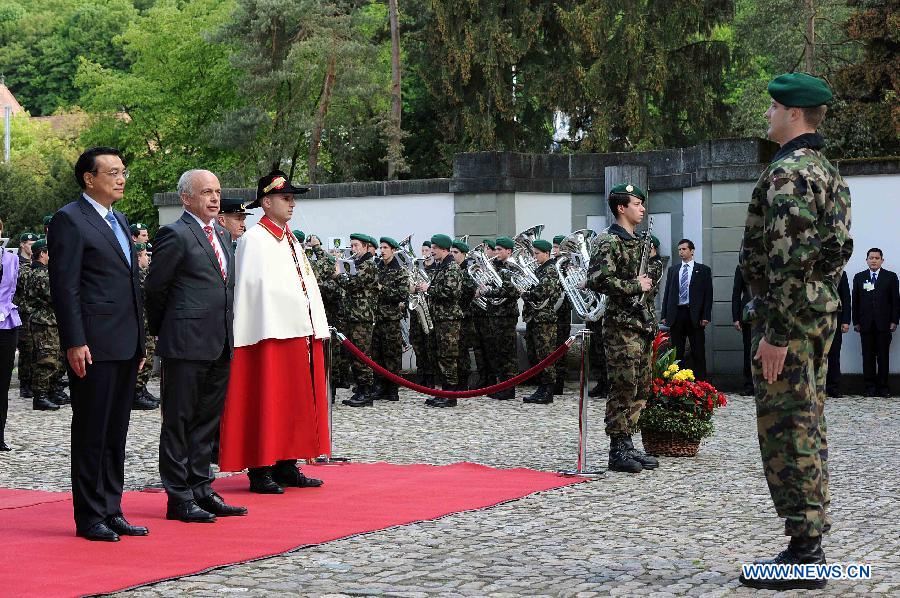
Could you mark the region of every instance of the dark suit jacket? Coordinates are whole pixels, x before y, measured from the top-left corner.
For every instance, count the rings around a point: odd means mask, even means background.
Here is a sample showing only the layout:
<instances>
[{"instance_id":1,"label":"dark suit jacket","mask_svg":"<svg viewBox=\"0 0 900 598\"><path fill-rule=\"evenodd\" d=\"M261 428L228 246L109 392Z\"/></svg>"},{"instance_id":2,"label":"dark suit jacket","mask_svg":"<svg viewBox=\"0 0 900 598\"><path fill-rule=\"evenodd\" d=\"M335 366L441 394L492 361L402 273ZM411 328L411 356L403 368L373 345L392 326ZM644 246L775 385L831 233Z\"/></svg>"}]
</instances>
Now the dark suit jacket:
<instances>
[{"instance_id":1,"label":"dark suit jacket","mask_svg":"<svg viewBox=\"0 0 900 598\"><path fill-rule=\"evenodd\" d=\"M900 285L898 285L898 278L895 273L882 268L880 272L873 291L867 291L863 289L863 284L870 279L870 271L867 269L856 274L853 281L852 304L853 324L861 326L864 331L870 329L873 323L877 331L884 332L889 331L891 323L897 324L900 317Z\"/></svg>"},{"instance_id":2,"label":"dark suit jacket","mask_svg":"<svg viewBox=\"0 0 900 598\"><path fill-rule=\"evenodd\" d=\"M692 325L699 326L701 320L711 321L711 314L713 299L712 275L710 267L695 262L689 286L689 306ZM662 307L662 314L668 325L673 325L678 307L679 285L680 271L683 264L679 260L679 263L670 267L667 276L667 282Z\"/></svg>"},{"instance_id":3,"label":"dark suit jacket","mask_svg":"<svg viewBox=\"0 0 900 598\"><path fill-rule=\"evenodd\" d=\"M751 299L751 295L749 286L744 279L740 265L737 265L734 276L731 302L732 318L732 322L736 321L743 322L743 309Z\"/></svg>"},{"instance_id":4,"label":"dark suit jacket","mask_svg":"<svg viewBox=\"0 0 900 598\"><path fill-rule=\"evenodd\" d=\"M202 227L191 215L185 213L176 222L160 228L153 243L153 257L145 285L148 322L151 334L159 336L155 353L161 357L191 360L216 360L226 346L233 351L233 328L234 256L230 234L216 224L215 229L227 268L227 281L223 279L215 254Z\"/></svg>"},{"instance_id":5,"label":"dark suit jacket","mask_svg":"<svg viewBox=\"0 0 900 598\"><path fill-rule=\"evenodd\" d=\"M851 294L848 277L845 270L842 274L838 287L838 292L841 305L839 315L839 325L850 324L852 315L851 304Z\"/></svg>"},{"instance_id":6,"label":"dark suit jacket","mask_svg":"<svg viewBox=\"0 0 900 598\"><path fill-rule=\"evenodd\" d=\"M49 270L51 295L59 329L62 350L87 345L94 361L117 361L131 359L144 353L143 309L137 258L132 246L130 267L115 235L108 224L84 198L80 198L62 207L52 218L48 234L48 243L50 255ZM129 226L124 214L113 211L127 238Z\"/></svg>"}]
</instances>

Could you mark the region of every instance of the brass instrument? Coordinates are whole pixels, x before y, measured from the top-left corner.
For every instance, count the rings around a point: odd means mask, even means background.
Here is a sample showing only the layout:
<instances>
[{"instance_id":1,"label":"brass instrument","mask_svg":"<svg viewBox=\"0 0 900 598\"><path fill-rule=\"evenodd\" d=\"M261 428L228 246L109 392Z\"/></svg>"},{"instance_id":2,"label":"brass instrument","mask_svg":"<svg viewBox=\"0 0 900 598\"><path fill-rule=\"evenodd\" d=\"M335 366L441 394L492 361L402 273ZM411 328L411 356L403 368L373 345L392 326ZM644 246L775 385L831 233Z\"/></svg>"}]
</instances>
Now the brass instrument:
<instances>
[{"instance_id":1,"label":"brass instrument","mask_svg":"<svg viewBox=\"0 0 900 598\"><path fill-rule=\"evenodd\" d=\"M427 334L433 330L433 323L427 303L427 293L420 291L416 288L420 283L429 284L430 280L424 268L424 258L416 258L411 242L412 234L399 243L399 250L395 253L395 257L408 275L409 286L412 290L408 296L408 310L417 314L422 329Z\"/></svg>"},{"instance_id":2,"label":"brass instrument","mask_svg":"<svg viewBox=\"0 0 900 598\"><path fill-rule=\"evenodd\" d=\"M643 242L640 265L639 267L638 278L647 274L650 255L652 245L652 241L651 237L653 225L653 218L650 216L647 228L643 234ZM646 292L642 292L636 296L633 303L636 306L641 306L644 302Z\"/></svg>"},{"instance_id":3,"label":"brass instrument","mask_svg":"<svg viewBox=\"0 0 900 598\"><path fill-rule=\"evenodd\" d=\"M592 246L597 234L589 229L581 229L570 234L559 244L559 253L555 265L563 289L577 315L582 319L589 322L595 321L602 317L606 309L607 303L607 297L583 287L586 282Z\"/></svg>"},{"instance_id":4,"label":"brass instrument","mask_svg":"<svg viewBox=\"0 0 900 598\"><path fill-rule=\"evenodd\" d=\"M469 252L468 256L470 263L467 268L468 274L482 291L489 290L495 290L501 288L503 283L502 279L493 266L493 258L489 258L484 254L485 245L481 243ZM481 309L487 310L489 305L498 305L503 303L504 298L498 298L476 297L472 302Z\"/></svg>"},{"instance_id":5,"label":"brass instrument","mask_svg":"<svg viewBox=\"0 0 900 598\"><path fill-rule=\"evenodd\" d=\"M533 241L540 238L541 233L546 225L540 224L524 230L517 235L514 239L515 246L512 254L507 262L511 262L520 268L512 268L520 271L521 280L521 284L515 284L521 293L537 284L538 280L535 272L538 266L537 261L533 253Z\"/></svg>"}]
</instances>

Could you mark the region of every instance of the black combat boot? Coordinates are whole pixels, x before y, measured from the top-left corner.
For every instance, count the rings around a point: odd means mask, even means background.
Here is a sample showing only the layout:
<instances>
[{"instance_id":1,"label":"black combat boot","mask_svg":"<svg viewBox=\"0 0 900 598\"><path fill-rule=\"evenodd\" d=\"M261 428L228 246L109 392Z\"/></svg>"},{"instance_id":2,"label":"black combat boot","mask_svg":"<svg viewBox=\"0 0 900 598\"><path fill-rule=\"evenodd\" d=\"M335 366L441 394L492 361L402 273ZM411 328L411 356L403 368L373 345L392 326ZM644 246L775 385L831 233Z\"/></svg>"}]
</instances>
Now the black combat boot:
<instances>
[{"instance_id":1,"label":"black combat boot","mask_svg":"<svg viewBox=\"0 0 900 598\"><path fill-rule=\"evenodd\" d=\"M565 380L564 376L557 376L554 383L552 392L555 396L564 394L565 386Z\"/></svg>"},{"instance_id":2,"label":"black combat boot","mask_svg":"<svg viewBox=\"0 0 900 598\"><path fill-rule=\"evenodd\" d=\"M34 394L32 389L30 383L24 383L20 382L20 390L19 392L20 398L26 399L30 398L34 398Z\"/></svg>"},{"instance_id":3,"label":"black combat boot","mask_svg":"<svg viewBox=\"0 0 900 598\"><path fill-rule=\"evenodd\" d=\"M141 391L136 390L134 394L132 405L132 410L152 410L156 408L156 403L150 401L145 397Z\"/></svg>"},{"instance_id":4,"label":"black combat boot","mask_svg":"<svg viewBox=\"0 0 900 598\"><path fill-rule=\"evenodd\" d=\"M431 374L427 374L423 377L423 381L422 385L429 388L436 388L435 383L435 376Z\"/></svg>"},{"instance_id":5,"label":"black combat boot","mask_svg":"<svg viewBox=\"0 0 900 598\"><path fill-rule=\"evenodd\" d=\"M608 390L607 385L603 382L599 382L589 391L588 396L593 398L606 397Z\"/></svg>"},{"instance_id":6,"label":"black combat boot","mask_svg":"<svg viewBox=\"0 0 900 598\"><path fill-rule=\"evenodd\" d=\"M388 383L384 392L381 398L388 401L399 401L398 385L393 383Z\"/></svg>"},{"instance_id":7,"label":"black combat boot","mask_svg":"<svg viewBox=\"0 0 900 598\"><path fill-rule=\"evenodd\" d=\"M633 473L637 473L641 472L643 468L640 462L629 455L627 445L625 441L627 436L614 436L610 438L610 445L608 467L610 471Z\"/></svg>"},{"instance_id":8,"label":"black combat boot","mask_svg":"<svg viewBox=\"0 0 900 598\"><path fill-rule=\"evenodd\" d=\"M65 386L57 386L49 391L48 397L51 401L61 406L63 405L70 404L71 400L69 396L65 391Z\"/></svg>"},{"instance_id":9,"label":"black combat boot","mask_svg":"<svg viewBox=\"0 0 900 598\"><path fill-rule=\"evenodd\" d=\"M553 402L553 384L543 384L538 386L535 392L529 396L523 399L523 403L534 404L548 404Z\"/></svg>"},{"instance_id":10,"label":"black combat boot","mask_svg":"<svg viewBox=\"0 0 900 598\"><path fill-rule=\"evenodd\" d=\"M157 408L160 404L160 399L148 391L148 390L145 386L141 391L144 398L148 401L154 403Z\"/></svg>"},{"instance_id":11,"label":"black combat boot","mask_svg":"<svg viewBox=\"0 0 900 598\"><path fill-rule=\"evenodd\" d=\"M511 400L515 398L515 387L513 387L508 389L490 394L489 397L498 400Z\"/></svg>"},{"instance_id":12,"label":"black combat boot","mask_svg":"<svg viewBox=\"0 0 900 598\"><path fill-rule=\"evenodd\" d=\"M357 391L352 395L350 399L343 400L342 404L353 407L373 406L373 396L371 386L361 384L357 386Z\"/></svg>"},{"instance_id":13,"label":"black combat boot","mask_svg":"<svg viewBox=\"0 0 900 598\"><path fill-rule=\"evenodd\" d=\"M631 437L626 437L625 442L628 454L632 458L638 461L642 466L642 468L648 470L657 468L659 464L658 460L654 457L646 454L645 452L634 447Z\"/></svg>"},{"instance_id":14,"label":"black combat boot","mask_svg":"<svg viewBox=\"0 0 900 598\"><path fill-rule=\"evenodd\" d=\"M47 394L43 393L36 393L33 398L33 410L50 411L54 411L60 409L60 406L50 400Z\"/></svg>"},{"instance_id":15,"label":"black combat boot","mask_svg":"<svg viewBox=\"0 0 900 598\"><path fill-rule=\"evenodd\" d=\"M802 565L810 564L817 565L826 565L826 559L821 544L821 536L816 537L792 537L787 548L772 559L756 561L756 564L765 565L765 564ZM828 579L748 579L742 573L739 579L740 583L746 586L758 589L766 589L778 591L796 589L823 589L826 585Z\"/></svg>"}]
</instances>

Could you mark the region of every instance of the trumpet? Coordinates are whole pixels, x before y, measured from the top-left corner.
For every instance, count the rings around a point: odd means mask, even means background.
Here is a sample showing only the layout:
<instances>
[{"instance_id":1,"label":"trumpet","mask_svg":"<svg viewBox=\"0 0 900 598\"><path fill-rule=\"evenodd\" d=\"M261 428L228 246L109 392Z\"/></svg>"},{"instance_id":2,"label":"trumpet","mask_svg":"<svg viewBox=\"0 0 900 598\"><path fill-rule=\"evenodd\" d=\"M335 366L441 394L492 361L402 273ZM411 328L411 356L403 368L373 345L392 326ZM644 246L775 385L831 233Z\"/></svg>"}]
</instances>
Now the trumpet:
<instances>
[{"instance_id":1,"label":"trumpet","mask_svg":"<svg viewBox=\"0 0 900 598\"><path fill-rule=\"evenodd\" d=\"M409 288L414 290L409 293L407 302L409 311L417 314L423 331L427 334L433 329L433 323L427 303L427 294L414 289L421 283L429 284L430 280L424 268L424 258L416 258L411 242L412 234L399 243L400 249L396 252L395 257L406 272L408 277Z\"/></svg>"},{"instance_id":2,"label":"trumpet","mask_svg":"<svg viewBox=\"0 0 900 598\"><path fill-rule=\"evenodd\" d=\"M481 290L496 290L502 287L503 282L493 265L494 258L487 258L484 252L485 246L483 242L470 251L468 257L471 261L467 268L467 273ZM480 308L486 310L489 305L501 305L506 300L503 298L494 298L476 297L472 302Z\"/></svg>"},{"instance_id":3,"label":"trumpet","mask_svg":"<svg viewBox=\"0 0 900 598\"><path fill-rule=\"evenodd\" d=\"M589 229L582 229L569 234L560 244L560 251L556 261L555 267L565 294L569 299L577 315L582 319L589 322L595 321L602 317L605 312L607 304L607 297L582 287L586 282L591 250L594 241L597 236L595 232Z\"/></svg>"}]
</instances>

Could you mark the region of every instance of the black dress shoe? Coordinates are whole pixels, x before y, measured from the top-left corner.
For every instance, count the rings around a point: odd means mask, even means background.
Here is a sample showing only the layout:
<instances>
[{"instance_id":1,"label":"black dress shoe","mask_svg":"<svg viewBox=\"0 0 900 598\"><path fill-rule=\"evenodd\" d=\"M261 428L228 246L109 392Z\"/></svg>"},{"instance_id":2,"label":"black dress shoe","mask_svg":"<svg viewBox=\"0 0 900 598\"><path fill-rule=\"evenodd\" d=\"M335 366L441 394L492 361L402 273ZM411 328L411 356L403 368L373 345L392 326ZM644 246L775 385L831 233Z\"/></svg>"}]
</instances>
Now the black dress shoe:
<instances>
[{"instance_id":1,"label":"black dress shoe","mask_svg":"<svg viewBox=\"0 0 900 598\"><path fill-rule=\"evenodd\" d=\"M4 452L11 451L11 448L4 442L6 441L0 441L0 451Z\"/></svg>"},{"instance_id":2,"label":"black dress shoe","mask_svg":"<svg viewBox=\"0 0 900 598\"><path fill-rule=\"evenodd\" d=\"M217 516L227 517L228 516L242 516L246 515L248 511L246 507L229 505L225 503L221 496L214 492L210 495L196 500L197 505L203 509Z\"/></svg>"},{"instance_id":3,"label":"black dress shoe","mask_svg":"<svg viewBox=\"0 0 900 598\"><path fill-rule=\"evenodd\" d=\"M118 534L101 521L95 524L86 530L76 530L76 536L84 538L91 541L119 542L120 538Z\"/></svg>"},{"instance_id":4,"label":"black dress shoe","mask_svg":"<svg viewBox=\"0 0 900 598\"><path fill-rule=\"evenodd\" d=\"M294 466L292 465L290 469L286 468L280 470L276 467L273 472L272 478L275 483L282 487L295 487L300 488L319 487L323 485L323 481L319 479L307 477Z\"/></svg>"},{"instance_id":5,"label":"black dress shoe","mask_svg":"<svg viewBox=\"0 0 900 598\"><path fill-rule=\"evenodd\" d=\"M107 517L106 526L121 536L146 536L150 533L147 527L131 525L122 515Z\"/></svg>"},{"instance_id":6,"label":"black dress shoe","mask_svg":"<svg viewBox=\"0 0 900 598\"><path fill-rule=\"evenodd\" d=\"M215 515L199 507L196 501L192 500L188 500L177 504L169 504L167 511L166 518L170 520L177 520L188 523L212 523L216 521Z\"/></svg>"},{"instance_id":7,"label":"black dress shoe","mask_svg":"<svg viewBox=\"0 0 900 598\"><path fill-rule=\"evenodd\" d=\"M263 494L284 494L284 489L274 481L270 471L263 474L251 474L248 476L250 479L250 485L249 489L251 492Z\"/></svg>"}]
</instances>

